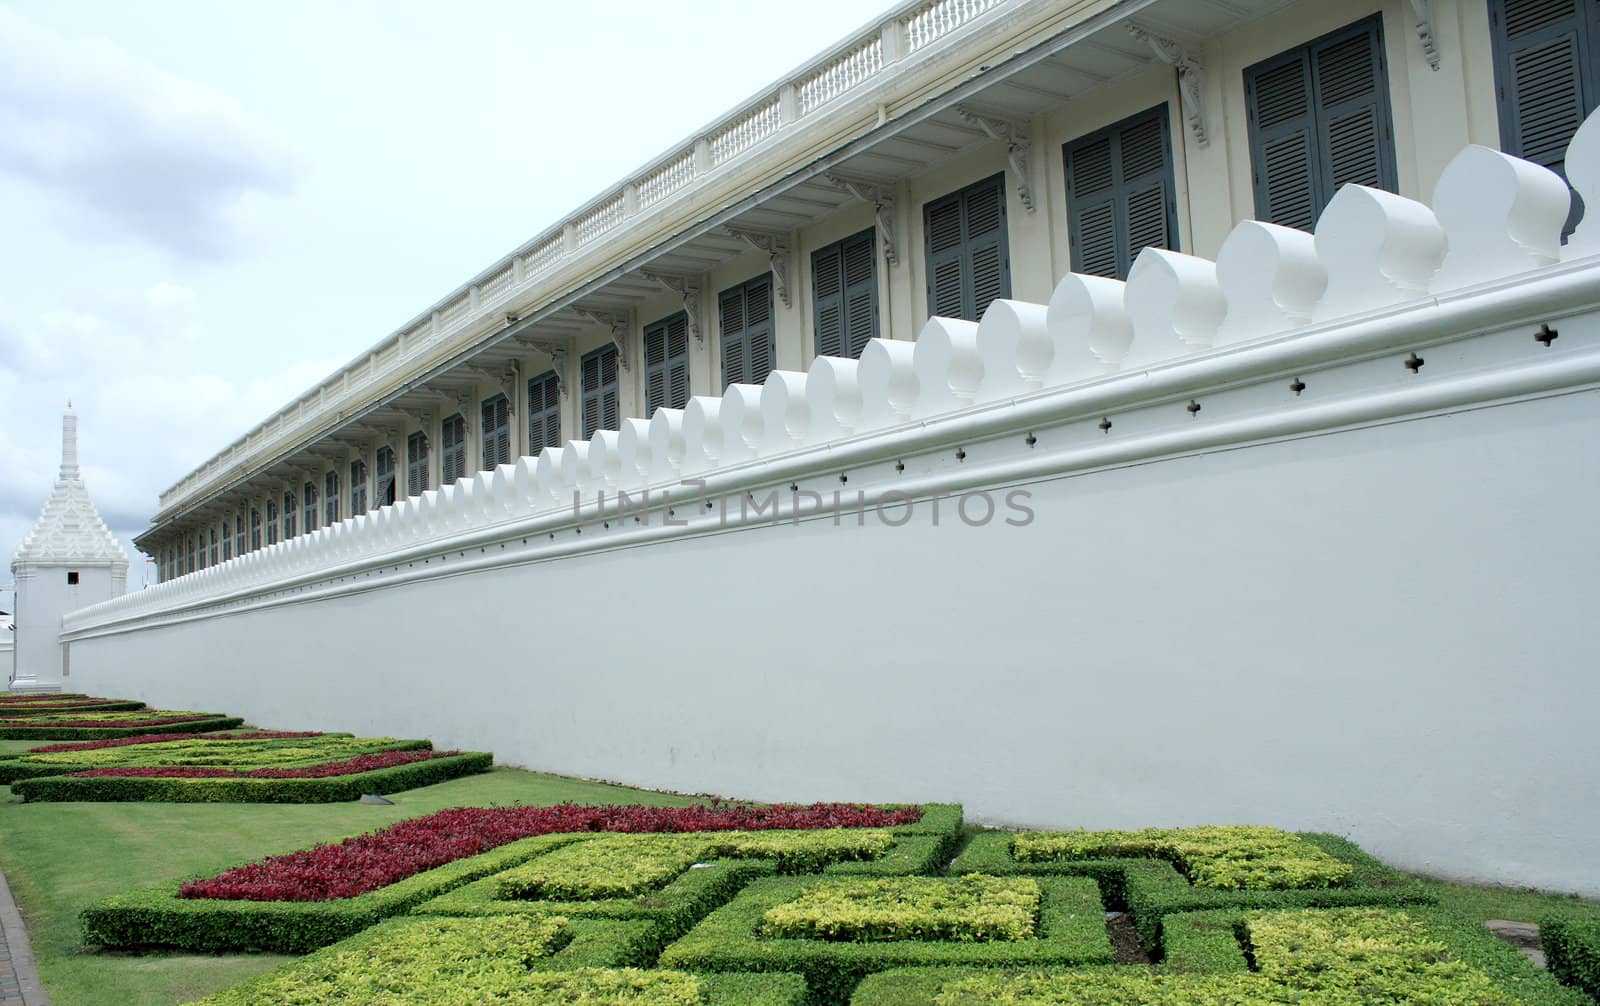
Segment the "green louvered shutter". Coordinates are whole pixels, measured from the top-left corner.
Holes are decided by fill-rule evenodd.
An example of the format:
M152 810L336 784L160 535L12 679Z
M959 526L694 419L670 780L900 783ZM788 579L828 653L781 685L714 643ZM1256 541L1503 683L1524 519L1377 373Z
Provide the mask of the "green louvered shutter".
M451 486L465 475L465 420L463 415L458 413L444 419L441 424L441 486ZM350 489L354 493L354 483Z
M724 388L735 383L762 385L773 368L775 356L771 277L763 275L719 294L719 308Z
M1067 181L1071 259L1073 272L1125 279L1133 261L1144 247L1177 248L1176 206L1171 147L1166 108L1164 104L1063 146Z
M875 230L867 230L815 251L812 258L814 305L815 354L858 359L868 341L878 335L877 284L875 272Z
M339 520L339 474L335 471L330 471L325 474L324 485L324 526L330 526ZM244 546L242 536L242 523L240 523L241 535L239 546L240 553L244 553Z
M1245 75L1248 123L1257 218L1308 231L1341 185L1352 183L1394 191L1397 187L1392 125L1380 19L1374 16L1246 69Z
M1509 153L1548 167L1565 178L1564 156L1569 142L1583 120L1595 110L1600 94L1600 71L1594 46L1600 43L1600 0L1490 0L1490 15L1502 149ZM1573 205L1563 234L1570 234L1584 212L1581 200L1574 192Z
M374 509L394 503L396 498L397 463L395 453L391 448L383 447L376 453Z
M929 315L978 321L994 299L1010 296L1009 257L1003 175L997 175L925 204L925 243Z
M425 432L418 431L409 435L407 443L407 497L417 497L429 489L429 442Z
M645 417L652 416L658 408L683 408L687 403L689 395L687 330L687 316L681 312L646 327L644 331L645 359Z
M529 419L527 451L529 455L538 455L544 449L560 446L561 440L559 382L556 372L552 370L529 380L528 389L528 411Z
M581 402L583 438L588 439L601 430L615 430L619 424L619 391L616 346L608 344L585 355L581 362Z
M502 464L508 463L510 459L510 403L506 395L499 394L481 403L482 463L481 471L492 471Z

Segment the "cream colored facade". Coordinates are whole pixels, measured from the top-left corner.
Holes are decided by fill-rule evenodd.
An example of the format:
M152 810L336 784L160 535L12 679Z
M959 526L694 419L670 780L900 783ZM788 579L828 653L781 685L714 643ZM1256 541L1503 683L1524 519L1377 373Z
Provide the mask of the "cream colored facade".
M842 238L877 227L878 336L913 340L930 317L924 208L931 200L1003 173L1012 298L1043 303L1071 264L1064 144L1133 115L1165 104L1170 135L1178 250L1212 258L1235 223L1256 217L1244 71L1259 62L1377 13L1381 18L1398 192L1425 201L1449 159L1467 142L1501 147L1488 0L1383 0L1066 2L944 3L899 8L882 27L884 69L809 111L793 86L775 87L776 132L719 166L702 136L686 145L706 177L643 209L638 178L622 185L615 232L585 248L583 217L523 247L507 261L523 292L490 302L482 276L164 494L154 524L137 542L156 559L163 579L222 561L237 551L242 514L246 550L252 547L251 513L261 515L260 548L269 543L269 503L283 536L282 497L294 494L296 535L326 522L325 475L339 475L339 518L351 516L351 463L365 461L368 508L381 504L372 485L378 450L396 453L396 499L406 496L408 439L420 431L429 442L427 488L441 485L441 422L458 412L466 419L466 475L482 466L481 403L503 393L511 403L509 457L528 455L529 380L559 366L567 391L560 398L561 441L582 438L580 360L614 340L595 314L621 319L618 416L645 415L644 327L685 309L685 298L648 277L653 272L693 283L701 337L688 339L691 396L723 393L717 293L775 269L769 254L719 230L719 214L737 228L786 242L789 303L773 297L775 368L802 372L815 356L812 254ZM1179 75L1130 25L1176 42L1198 66L1203 143L1190 123ZM940 40L893 61L892 31L914 39L916 17L944 9L967 18ZM482 316L441 349L408 352L461 302ZM1029 142L1016 171L1006 143L987 136L961 109L1021 126ZM821 169L874 184L893 199L886 214L822 177ZM554 242L567 257L535 280L530 272ZM1047 47L1052 57L1006 77L1008 63ZM292 421L325 408L333 414L288 435ZM306 527L306 483L315 487L314 525ZM893 237L898 261L884 260L884 237ZM368 390L351 393L364 366Z

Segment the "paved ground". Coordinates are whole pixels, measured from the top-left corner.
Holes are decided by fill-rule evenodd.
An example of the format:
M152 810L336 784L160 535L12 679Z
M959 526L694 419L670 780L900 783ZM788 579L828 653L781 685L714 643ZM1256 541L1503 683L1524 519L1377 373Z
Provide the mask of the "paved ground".
M42 989L22 921L3 874L0 872L0 1006L48 1006L48 999Z

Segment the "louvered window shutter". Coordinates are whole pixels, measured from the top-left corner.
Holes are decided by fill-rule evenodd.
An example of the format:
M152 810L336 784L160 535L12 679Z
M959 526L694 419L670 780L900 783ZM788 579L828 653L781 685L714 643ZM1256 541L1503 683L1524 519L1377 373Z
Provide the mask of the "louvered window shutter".
M652 416L658 408L684 408L688 397L687 316L680 313L646 327L644 334L645 350L645 417Z
M284 493L283 502L283 536L285 540L294 537L296 533L296 507L297 501L293 492Z
M324 481L324 526L331 525L338 520L339 506L339 479L337 473L331 471L326 474Z
M814 303L813 308L816 355L858 359L868 340L877 336L877 283L875 273L875 231L868 230L816 251L812 259Z
M1501 141L1504 151L1550 168L1565 178L1564 153L1575 131L1600 101L1600 57L1595 49L1600 43L1600 0L1491 0L1490 11ZM1564 236L1574 229L1583 214L1582 201L1575 193Z
M844 315L842 243L837 243L812 253L815 352L817 356L842 357L844 353L845 319Z
M1138 253L1145 247L1177 248L1176 207L1171 147L1166 106L1162 105L1067 144L1064 148L1072 270L1076 272L1125 280Z
M510 461L510 403L506 395L498 395L482 403L481 415L482 447L482 470L491 471Z
M588 439L601 430L615 430L620 423L617 351L615 345L608 345L584 355L580 366L582 393L582 422L584 439Z
M442 445L441 462L442 466L441 481L442 486L454 485L465 473L465 421L463 416L458 413L447 418L441 423L441 435Z
M979 321L993 299L1010 297L1009 253L1003 175L997 175L925 205L926 256L930 315Z
M359 460L352 463L350 467L350 485L351 517L367 511L367 470L364 462Z
M1309 231L1338 188L1348 182L1393 191L1398 187L1380 18L1375 16L1251 67L1245 73L1248 122L1257 218Z
M234 521L235 539L235 555L244 555L247 549L246 526L243 513L238 513Z
M771 278L767 275L762 275L722 293L719 297L724 387L737 383L762 385L773 369L775 356Z
M396 460L395 453L389 446L378 449L376 456L375 485L373 509L394 503L396 496Z
M744 335L744 296L742 287L723 292L719 297L719 308L722 350L722 368L724 388L731 385L749 383L749 372Z
M545 448L560 446L559 381L553 370L530 380L528 388L528 406L529 418L528 453L535 456Z
M267 545L277 544L279 531L277 505L276 500L269 500L266 504L266 523Z
M428 490L428 461L429 445L426 433L420 431L410 434L407 443L407 497L416 497Z

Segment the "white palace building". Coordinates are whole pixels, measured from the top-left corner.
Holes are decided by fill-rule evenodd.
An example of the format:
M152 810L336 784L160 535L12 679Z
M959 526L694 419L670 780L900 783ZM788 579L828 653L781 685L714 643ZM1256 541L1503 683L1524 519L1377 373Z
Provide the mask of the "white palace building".
M741 385L761 385L771 369L803 373L818 356L857 358L870 339L913 340L932 316L978 320L995 297L1043 303L1068 270L1123 279L1144 246L1214 258L1233 226L1251 218L1309 230L1340 184L1357 183L1424 200L1463 144L1483 144L1561 171L1561 157L1578 124L1600 98L1600 5L1594 0L1302 0L948 0L907 4L734 109L484 270L169 488L138 547L155 558L161 579L183 575L542 451Z
M263 724L427 736L538 769L748 798L956 799L982 822L1089 827L1243 821L1343 833L1412 870L1599 894L1599 709L1600 463L1600 0L914 0L775 82L484 269L167 489L138 546L157 560L159 585L64 614L59 683L186 708L223 708Z

